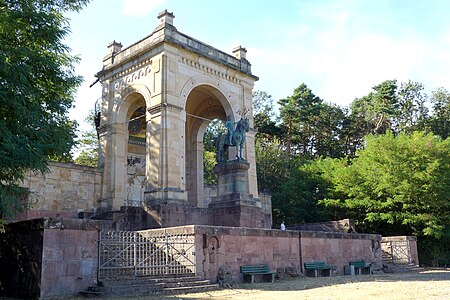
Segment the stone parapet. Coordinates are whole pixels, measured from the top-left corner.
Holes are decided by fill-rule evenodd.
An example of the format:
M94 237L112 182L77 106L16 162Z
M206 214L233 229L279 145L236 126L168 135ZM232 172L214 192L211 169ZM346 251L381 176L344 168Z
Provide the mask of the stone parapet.
M97 74L97 76L103 76L109 69L116 68L117 65L123 64L145 53L163 43L166 42L195 53L231 68L241 72L254 78L255 81L259 79L251 73L251 65L247 59L243 56L238 57L231 55L189 36L178 31L175 26L169 22L163 22L158 25L153 33L135 43L125 48L114 48L117 52L111 52L104 59L104 69ZM174 16L172 14L172 18L165 18L173 21ZM114 41L114 45L121 44ZM158 16L163 16L168 16L168 14Z

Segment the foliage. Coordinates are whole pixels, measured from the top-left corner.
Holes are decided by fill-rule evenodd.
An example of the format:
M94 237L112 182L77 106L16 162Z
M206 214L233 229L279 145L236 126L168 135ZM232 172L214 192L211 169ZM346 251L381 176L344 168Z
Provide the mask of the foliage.
M216 154L217 153L216 146L216 141L219 135L226 133L226 129L222 120L215 119L211 121L205 131L203 139L204 150L203 153L204 181L205 184L217 184L217 174L212 170L217 163L217 159Z
M286 151L300 156L304 161L312 158L323 157L339 157L343 156L343 144L341 141L345 115L343 110L339 106L326 103L312 92L305 84L302 84L295 89L293 95L279 101L282 124L284 131L283 139L286 146Z
M281 128L277 124L277 116L275 112L274 107L272 96L262 91L254 91L253 94L253 110L254 126L258 131L256 138L260 138L268 139L279 138L281 135Z
M433 106L433 115L431 119L431 127L433 132L438 135L443 139L449 138L450 134L450 93L443 88L439 88L432 93L431 101Z
M86 122L92 125L91 129L87 131L82 132L81 138L77 142L77 146L79 150L81 150L77 157L73 160L76 164L89 166L96 167L98 163L98 151L99 143L98 138L95 127L95 113L92 109L88 115L85 119L85 123Z
M286 151L299 154L305 159L312 158L315 145L314 135L316 127L320 121L319 119L320 111L323 100L316 96L304 83L295 89L293 95L279 101L280 107L280 114L286 132L285 139Z
M295 168L299 163L294 160L295 157L286 152L283 146L279 141L275 139L271 141L259 139L255 144L256 160L256 165L258 180L258 188L262 190L275 191L290 175L291 169Z
M398 99L399 111L396 118L396 132L401 132L410 134L414 131L423 131L427 129L428 109L426 106L427 95L423 94L424 86L420 83L409 80L408 82L400 84L397 95Z
M333 162L331 167L324 168L324 174L333 185L329 190L329 195L323 202L326 206L356 219L360 228L366 231L375 232L392 235L399 234L418 235L440 237L445 226L450 223L450 201L448 193L450 189L450 139L443 141L430 134L426 135L421 132L416 132L411 135L401 134L396 137L388 132L384 135L374 136L368 136L366 149L360 151L350 165L344 168Z
M303 165L299 164L291 170L289 177L281 183L278 189L273 193L272 204L276 207L273 218L275 223L280 223L283 221L288 224L312 223L330 220L332 216L320 202L323 196L323 192L327 184L320 175L320 170L313 164L307 163Z
M203 153L204 171L204 183L207 184L217 184L218 178L216 173L215 173L213 169L214 167L217 163L216 152L209 151L205 150Z
M48 159L57 157L62 158L70 157L70 150L73 144L74 132L76 124L69 120L67 113L72 105L74 92L81 82L81 78L74 75L73 65L78 59L70 55L70 50L62 41L69 32L68 21L62 14L69 11L78 11L89 1L85 0L38 0L34 1L22 0L0 0L0 133L0 193L3 203L10 207L15 194L8 194L12 189L16 190L26 171L46 171Z
M419 255L419 262L423 265L438 267L450 267L450 225L447 225L443 235L439 239L434 237L427 236L418 238L417 244Z

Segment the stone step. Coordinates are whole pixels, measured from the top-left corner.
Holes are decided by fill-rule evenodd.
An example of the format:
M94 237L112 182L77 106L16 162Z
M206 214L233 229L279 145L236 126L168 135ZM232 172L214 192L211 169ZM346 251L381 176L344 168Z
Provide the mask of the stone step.
M106 294L105 287L102 285L93 285L88 287L87 291L78 292L81 296L89 298L94 297L101 297L101 296Z
M410 264L400 264L384 263L384 265L383 270L388 273L403 273L415 271L419 271L423 269L423 268L416 266L418 265Z
M172 277L174 276L159 277L147 276L132 278L116 279L102 280L103 284L107 286L114 285L125 285L129 286L132 285L149 284L153 284L165 282L176 282L197 281L203 279L199 276L185 275L187 276L180 276Z
M103 281L105 291L110 295L126 295L133 296L133 295L177 293L185 293L211 290L219 288L218 284L211 284L209 280L204 280L199 276L194 276L184 276L146 277L138 277L134 279L127 278L122 280L118 279L113 280Z
M202 292L215 290L219 288L219 284L205 284L207 285L203 285L188 287L181 287L167 288L163 289L163 293L166 294L176 294L187 293Z
M155 283L154 285L157 287L163 288L163 289L167 288L186 287L190 287L201 286L210 284L210 281L208 280L197 280L195 281L184 281L163 282Z

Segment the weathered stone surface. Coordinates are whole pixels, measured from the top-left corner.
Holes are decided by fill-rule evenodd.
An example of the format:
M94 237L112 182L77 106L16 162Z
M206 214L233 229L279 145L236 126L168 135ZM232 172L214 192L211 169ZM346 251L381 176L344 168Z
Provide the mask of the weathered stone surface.
M232 276L231 273L226 266L220 266L218 272L217 279L217 283L218 281L219 285L225 288L231 288L235 285L235 281L234 281Z
M101 172L99 169L85 166L81 166L70 163L64 163L50 162L49 167L49 173L42 174L38 173L31 173L23 183L23 186L29 188L30 192L29 200L30 208L26 211L16 216L16 220L22 220L46 217L76 217L79 211L93 211L97 206L97 202L100 198L101 186Z
M183 201L193 206L206 207L205 198L211 197L204 191L203 178L203 133L210 120L217 118L224 120L230 115L234 121L239 118L238 111L248 110L252 105L252 90L254 83L258 78L251 73L250 65L245 55L246 50L240 46L230 55L192 38L178 31L173 24L173 17L163 14L158 17L158 26L149 36L130 46L123 49L120 43L112 43L103 61L103 68L97 75L102 85L102 103L99 130L101 148L99 162L102 169L104 186L101 205L104 209L117 210L126 203L139 204L139 198L152 202L159 200L169 203L173 201ZM257 188L254 143L255 130L250 130L246 136L245 155L250 165L245 186L239 187L248 193L258 196ZM144 107L146 128L145 141L138 143L129 138L128 123L132 114L140 107ZM138 167L128 165L135 157L144 162L142 172ZM253 116L248 115L251 125L253 125ZM129 166L125 171L123 165Z

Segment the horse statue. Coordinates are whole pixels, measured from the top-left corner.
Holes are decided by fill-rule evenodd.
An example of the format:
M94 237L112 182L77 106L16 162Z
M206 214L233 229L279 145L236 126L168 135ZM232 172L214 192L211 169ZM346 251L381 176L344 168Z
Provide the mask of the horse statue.
M232 146L236 147L236 160L244 160L242 152L244 146L245 140L245 133L248 132L250 127L248 118L244 116L237 122L236 128L233 132L232 128L235 123L231 122L229 117L226 123L226 127L228 128L228 133L219 135L216 141L217 157L218 163L222 163L224 160L224 155L229 147Z

